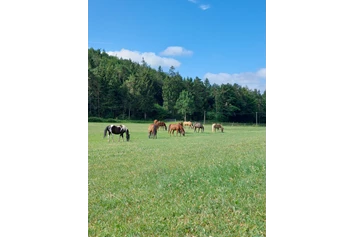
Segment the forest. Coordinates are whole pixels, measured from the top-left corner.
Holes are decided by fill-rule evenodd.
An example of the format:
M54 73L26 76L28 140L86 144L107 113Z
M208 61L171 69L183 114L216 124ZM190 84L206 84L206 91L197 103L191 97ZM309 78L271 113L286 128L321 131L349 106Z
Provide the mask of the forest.
M202 79L189 77L183 78L172 65L168 72L164 72L160 66L157 70L152 68L142 59L141 63L108 55L104 50L89 48L88 53L88 117L108 118L124 120L157 120L172 119L191 121L205 121L243 123L251 123L266 124L266 90L262 93L258 90L254 90L235 84L210 84L208 78Z

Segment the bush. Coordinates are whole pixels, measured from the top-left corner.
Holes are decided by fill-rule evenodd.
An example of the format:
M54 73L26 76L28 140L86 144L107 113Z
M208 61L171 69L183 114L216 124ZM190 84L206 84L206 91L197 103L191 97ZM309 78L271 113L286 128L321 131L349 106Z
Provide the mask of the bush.
M115 119L109 118L110 119L105 119L105 122L110 123L118 123L119 121Z
M89 117L88 120L88 122L104 122L102 118L96 117Z

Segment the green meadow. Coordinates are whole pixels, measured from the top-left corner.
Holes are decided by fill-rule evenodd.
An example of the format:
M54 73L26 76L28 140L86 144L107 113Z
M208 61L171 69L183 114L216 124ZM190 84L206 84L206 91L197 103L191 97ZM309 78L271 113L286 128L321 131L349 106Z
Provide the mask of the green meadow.
M108 142L108 137L103 138L104 130L109 123L88 123L88 236L236 236L266 236L266 127L258 126L224 126L224 132L211 132L211 125L205 125L205 131L198 133L186 128L186 136L170 136L167 131L160 129L157 135L157 139L148 139L148 123L124 123L130 130L131 138L129 142L118 140L118 136L114 135L114 142Z

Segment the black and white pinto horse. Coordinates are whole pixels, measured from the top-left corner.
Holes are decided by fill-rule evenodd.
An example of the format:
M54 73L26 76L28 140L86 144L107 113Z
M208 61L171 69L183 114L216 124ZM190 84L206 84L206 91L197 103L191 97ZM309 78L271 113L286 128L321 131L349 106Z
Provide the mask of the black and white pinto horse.
M106 127L104 131L104 138L105 138L108 131L109 143L110 141L110 136L112 136L112 140L114 141L113 135L115 134L117 135L121 135L118 137L118 141L120 141L120 137L122 137L123 142L124 140L123 134L126 133L126 141L129 141L130 139L129 129L124 125L117 125L119 126L114 125L110 125Z

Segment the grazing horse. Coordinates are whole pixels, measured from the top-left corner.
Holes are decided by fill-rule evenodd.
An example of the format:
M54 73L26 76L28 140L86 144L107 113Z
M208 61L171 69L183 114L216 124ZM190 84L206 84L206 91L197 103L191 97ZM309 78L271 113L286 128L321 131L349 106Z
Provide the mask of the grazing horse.
M183 121L183 126L186 127L193 128L193 123L190 121L185 121L184 123Z
M193 127L194 127L194 131L195 133L197 128L198 130L199 133L201 128L201 132L204 132L204 126L200 123L195 123Z
M158 125L156 124L150 124L148 128L148 136L149 140L152 135L153 140L154 138L157 139L157 133Z
M113 134L119 135L118 140L119 142L121 136L124 142L124 139L123 134L126 133L126 141L129 141L130 139L129 129L124 125L120 125L118 126L114 125L110 125L106 127L104 131L104 138L105 138L108 131L109 143L110 141L110 137L112 134L112 139L114 142Z
M220 128L222 133L224 130L223 126L220 124L212 124L212 132L216 132L216 128L218 131Z
M171 133L172 133L174 137L174 133L176 130L176 136L177 136L179 132L181 137L181 133L184 137L185 135L185 131L183 127L180 123L176 124L170 124L168 129L168 133L169 133L171 137Z
M167 126L166 126L165 122L161 121L158 121L153 124L156 124L158 126L158 130L162 127L165 129L163 130L167 130Z

